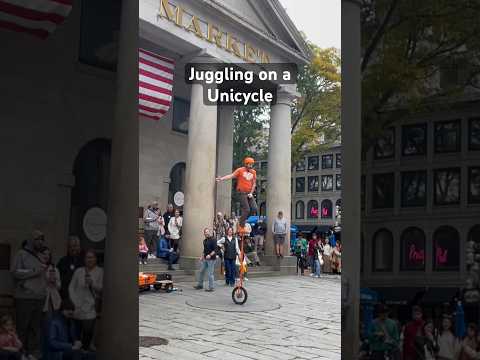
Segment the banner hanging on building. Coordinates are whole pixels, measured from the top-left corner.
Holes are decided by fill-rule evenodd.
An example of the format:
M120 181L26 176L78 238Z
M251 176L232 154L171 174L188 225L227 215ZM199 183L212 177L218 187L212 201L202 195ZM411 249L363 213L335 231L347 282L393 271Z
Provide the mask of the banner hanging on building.
M173 91L174 61L143 49L139 49L139 114L148 118L155 120L159 120L170 108L172 101Z
M66 18L69 14L72 8L72 0L0 0L0 28L12 31L26 33L43 39L48 37Z

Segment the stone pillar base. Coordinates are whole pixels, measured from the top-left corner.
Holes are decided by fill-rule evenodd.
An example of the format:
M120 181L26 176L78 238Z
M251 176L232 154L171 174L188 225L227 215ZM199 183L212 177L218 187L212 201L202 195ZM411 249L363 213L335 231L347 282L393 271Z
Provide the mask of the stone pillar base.
M199 257L190 257L180 256L179 263L180 269L185 271L185 273L194 276L199 269Z
M280 259L275 256L268 255L268 256L261 257L261 263L272 267L275 271L279 271L283 275L289 275L296 274L296 257L290 256L286 256Z

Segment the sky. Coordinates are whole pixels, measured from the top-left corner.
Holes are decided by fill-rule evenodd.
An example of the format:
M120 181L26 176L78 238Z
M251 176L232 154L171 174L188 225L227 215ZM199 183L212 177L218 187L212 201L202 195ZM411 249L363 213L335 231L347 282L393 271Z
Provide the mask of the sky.
M322 48L333 47L340 49L341 45L341 0L279 0L284 7L292 20L298 29L306 34L308 40Z

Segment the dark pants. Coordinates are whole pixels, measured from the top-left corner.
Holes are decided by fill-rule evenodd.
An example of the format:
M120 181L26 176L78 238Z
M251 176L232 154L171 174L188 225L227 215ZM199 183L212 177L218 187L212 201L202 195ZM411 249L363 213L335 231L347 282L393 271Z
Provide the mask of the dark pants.
M235 283L236 268L235 263L235 259L226 259L224 260L225 268L225 280L227 285L234 285Z
M249 198L247 193L239 193L240 197L241 212L241 216L239 220L240 226L244 227L247 219L250 215L255 215L257 212L257 205L255 200L253 196Z
M77 329L77 334L81 335L80 336L80 341L82 342L84 349L88 349L92 343L93 337L94 335L96 319L92 319L90 320L75 320L75 324Z
M304 273L304 257L303 259L302 255L296 255L297 259L297 264L296 271L298 275L298 273L299 268L300 268L302 276Z
M178 256L176 252L170 252L168 256L168 261L169 269L174 263L175 265L178 261L179 256Z
M157 236L158 230L145 230L145 240L150 254L156 254L156 250L158 239L158 234Z
M0 360L21 360L22 356L22 353L18 352L13 352L5 350L0 349Z
M139 261L142 261L143 262L147 260L147 258L148 254L146 253L139 253Z
M40 345L42 340L42 323L44 300L26 299L16 299L15 305L16 309L16 326L18 335L21 342L23 343L24 349L28 354L36 351L40 351L41 347Z

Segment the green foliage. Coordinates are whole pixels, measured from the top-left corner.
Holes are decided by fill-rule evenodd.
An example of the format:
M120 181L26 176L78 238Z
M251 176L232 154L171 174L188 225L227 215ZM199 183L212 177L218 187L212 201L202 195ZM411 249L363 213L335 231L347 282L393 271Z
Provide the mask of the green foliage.
M340 87L340 56L338 50L333 48L323 49L309 43L313 55L311 63L301 69L298 79L297 88L301 95L292 110L292 166L307 153L313 153L329 147L334 143L339 141L341 133L340 118L341 94Z
M362 111L364 150L368 149L383 130L394 122L412 114L448 106L461 96L466 88L479 88L478 76L480 72L480 4L479 0L362 0ZM444 80L449 73L450 81L439 84L440 74Z
M235 168L243 165L243 159L247 156L251 156L255 159L258 160L265 156L267 150L263 144L266 140L264 134L263 129L267 126L269 119L267 115L265 106L260 106L256 107L252 106L244 106L236 109L234 114L233 129L233 142L234 146L233 153L233 163Z

